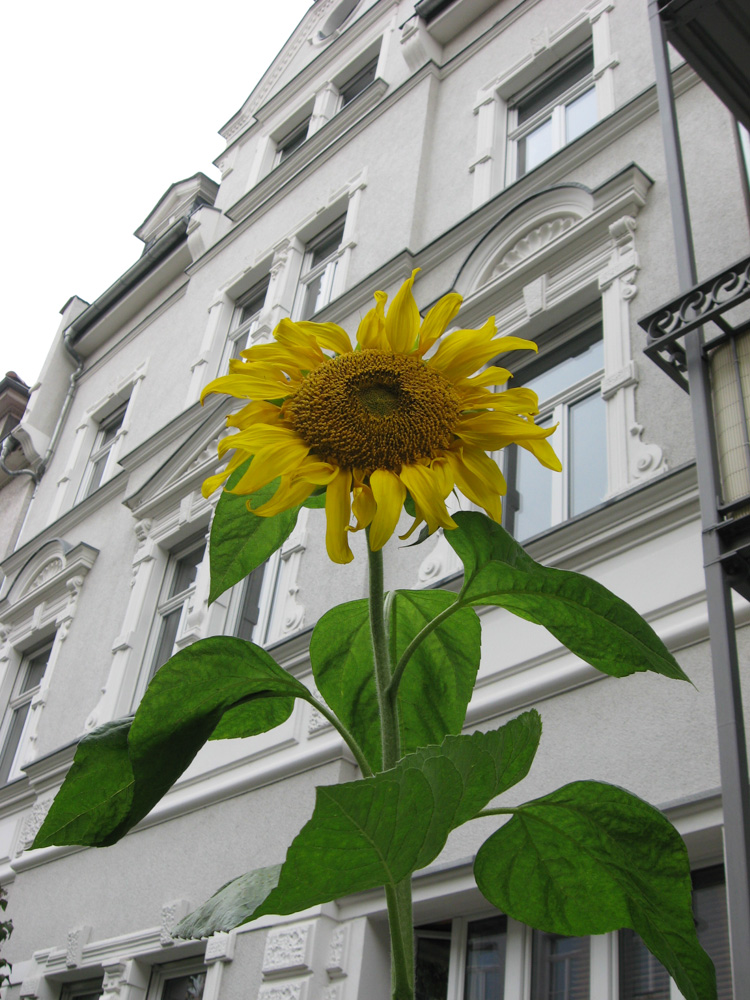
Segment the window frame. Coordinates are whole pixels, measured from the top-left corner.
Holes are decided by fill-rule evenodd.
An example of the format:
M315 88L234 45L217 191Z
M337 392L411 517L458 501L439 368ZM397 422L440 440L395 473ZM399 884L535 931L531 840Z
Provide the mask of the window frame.
M21 777L19 765L29 728L32 702L41 689L47 671L56 636L52 634L23 652L16 674L8 704L5 711L0 729L0 788ZM42 654L46 654L42 671L36 683L29 687L25 687L32 665ZM23 719L12 747L10 741L13 736L13 721L20 710L24 710ZM7 772L2 777L7 764Z
M302 147L309 137L312 120L312 113L310 112L299 122L285 131L275 140L274 160L273 167L279 166L291 157L298 149Z
M245 292L237 297L230 321L229 331L226 338L218 374L224 374L228 371L229 361L240 357L240 352L249 346L253 334L258 328L260 318L266 307L271 276L269 272ZM254 303L257 299L260 303L259 308L243 320L242 313L249 303Z
M143 676L136 702L140 700L147 685L159 670L175 652L175 645L184 631L190 602L195 593L198 573L207 551L207 533L205 527L173 546L167 554L167 561L154 610L144 657L144 665ZM173 594L171 590L176 582L181 562L199 549L202 550L201 557L195 565L195 574L187 587ZM169 656L158 664L166 632L166 621L176 610L180 612Z
M122 435L130 400L130 396L104 415L97 418L96 434L88 458L76 499L76 503L82 502L107 483L116 473L118 445ZM108 438L108 432L114 427L114 433ZM95 479L97 468L101 469L100 475Z
M208 968L204 961L195 959L163 964L153 965L146 994L145 1000L163 1000L165 986L172 980L194 975L202 975L207 978ZM206 978L204 978L203 989L204 995L206 988Z
M63 984L60 995L60 1000L87 1000L87 998L96 997L100 1000L104 993L103 982L103 975L85 980L79 980L75 982Z
M605 374L604 359L602 366L548 397L540 400L539 414L534 417L536 423L558 423L558 428L549 440L562 462L563 470L551 480L551 522L544 530L518 539L524 541L564 524L572 518L583 515L598 504L594 504L576 513L571 513L573 465L568 459L571 442L570 416L573 406L595 395L600 395ZM598 343L604 344L602 318L598 315L580 319L563 333L552 333L540 343L539 355L515 371L512 387L525 385L529 381L552 370L567 359ZM517 480L518 444L494 454L495 459L501 467L508 484L508 492L503 505L503 526L515 537L516 523L520 508L520 497ZM604 453L602 457L606 477L608 466L605 408L603 413L604 425ZM571 354L570 347L580 344L581 350Z
M308 321L331 302L338 263L343 251L347 217L346 212L320 232L305 243L304 251L293 309L293 318L297 321ZM336 246L321 260L315 263L315 253L329 242L336 233L341 233ZM307 299L312 283L321 278L320 289L316 296L315 307L312 312L307 312Z
M590 39L575 49L510 98L507 105L508 123L507 145L508 149L508 175L511 181L518 180L549 159L597 123L599 119L599 111L597 106L594 120L587 128L572 138L567 138L565 115L566 108L588 92L593 91L595 103L597 82L594 73L594 42ZM590 56L591 68L569 86L555 95L536 110L524 121L519 123L519 107L533 99L535 95L553 85L555 80L565 75L577 62L581 62ZM521 143L546 122L550 120L552 128L551 151L531 168L520 169Z
M339 95L337 112L346 107L359 97L376 79L379 59L379 52L366 63L366 64L343 80L341 84L336 84ZM347 98L347 91L354 87L358 87L352 95ZM362 86L358 86L364 78L367 82Z

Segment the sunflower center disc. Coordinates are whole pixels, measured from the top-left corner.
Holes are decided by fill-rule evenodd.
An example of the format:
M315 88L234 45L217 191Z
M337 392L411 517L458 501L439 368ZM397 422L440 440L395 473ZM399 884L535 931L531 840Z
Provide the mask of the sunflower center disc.
M455 426L461 410L458 394L449 380L417 358L371 350L342 355L327 362L309 374L298 393L287 401L285 410L296 431L316 456L344 467L356 468L368 473L378 468L399 472L402 465L433 458L451 445Z

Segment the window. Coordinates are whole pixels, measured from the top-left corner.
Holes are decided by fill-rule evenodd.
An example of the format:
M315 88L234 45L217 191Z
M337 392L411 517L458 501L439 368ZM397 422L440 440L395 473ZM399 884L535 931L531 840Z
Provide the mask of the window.
M118 434L123 424L128 404L127 400L106 417L99 421L97 432L79 493L78 500L82 500L94 493L100 486L114 475L116 463L114 453L114 446L117 440Z
M295 319L300 320L308 320L331 300L334 279L338 262L338 251L343 238L345 218L343 216L306 245L295 308Z
M60 1000L99 1000L102 996L102 978L73 983L65 984L60 995Z
M514 444L505 451L505 472L508 483L508 495L505 506L506 527L518 540L524 540L589 509L603 500L607 490L607 468L605 404L600 392L603 369L603 345L599 325L575 338L544 352L544 356L517 374L512 385L525 385L538 393L540 415L534 419L541 426L559 425L549 440L562 462L563 472L552 476L531 453Z
M590 941L588 937L578 938L543 932L535 930L533 934L531 996L532 1000L589 1000L590 964Z
M251 336L258 327L260 315L263 309L270 281L270 275L267 275L242 296L237 301L232 318L226 346L219 373L224 374L228 367L229 360L240 356L241 351L245 349Z
M248 641L252 640L260 618L260 600L265 568L265 563L252 572L239 586L239 598L236 603L233 615L234 620L230 630L232 635ZM256 642L260 641L256 635Z
M593 78L593 50L590 45L559 63L533 84L514 96L509 103L509 144L515 167L514 176L519 178L579 136L597 122L597 105L596 90Z
M505 968L507 933L507 918L499 913L490 917L474 920L448 920L415 929L415 1000L447 1000L449 995L458 1000L503 1000L505 993Z
M6 784L13 774L23 736L32 699L39 690L48 662L53 643L52 639L23 657L11 697L6 716L0 756L0 785Z
M311 117L309 116L276 141L276 165L279 165L287 159L306 141L308 133Z
M699 941L714 963L717 975L717 1000L732 1000L731 970L724 870L722 865L693 872L693 911ZM650 953L638 935L629 930L621 930L619 934L620 1000L671 1000L670 979L665 969Z
M185 962L154 968L145 1000L203 1000L206 980L205 966L195 965L195 963Z
M340 105L341 109L349 104L375 80L378 58L376 57L363 68L342 84L339 88L340 97L341 101Z
M175 642L183 624L194 589L198 568L202 562L206 546L205 535L194 537L174 551L170 556L157 608L153 632L150 658L149 681L173 654Z

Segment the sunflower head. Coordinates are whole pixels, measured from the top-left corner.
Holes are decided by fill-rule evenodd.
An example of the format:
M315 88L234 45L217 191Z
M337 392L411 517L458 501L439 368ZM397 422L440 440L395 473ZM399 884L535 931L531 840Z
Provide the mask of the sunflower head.
M443 296L422 320L412 293L415 270L386 309L387 294L375 291L375 305L360 322L354 348L347 333L338 325L282 320L274 332L274 342L247 348L239 360L230 362L230 373L211 382L201 396L220 391L250 402L226 421L237 432L219 442L219 455L234 452L225 469L202 484L207 497L250 457L253 461L232 492L249 496L276 479L281 480L273 498L258 508L248 507L257 516L272 516L305 501L315 490L326 490L327 548L331 560L345 564L353 558L347 532L367 528L371 549L379 550L394 532L408 494L417 514L407 535L423 522L431 533L439 527L456 528L444 501L455 488L499 522L505 481L496 463L486 454L514 442L532 452L544 466L559 471L560 464L547 439L555 429L538 427L532 419L539 406L535 392L522 388L493 392L491 387L504 385L512 375L505 367L482 367L497 355L516 349L537 349L534 343L514 337L498 337L493 317L479 329L458 329L439 340L463 301L456 292Z

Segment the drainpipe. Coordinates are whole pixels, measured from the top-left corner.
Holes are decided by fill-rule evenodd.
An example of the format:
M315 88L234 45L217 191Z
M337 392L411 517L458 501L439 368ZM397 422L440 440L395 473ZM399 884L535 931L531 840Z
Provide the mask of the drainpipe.
M11 432L4 440L0 454L0 469L9 476L29 475L34 479L35 485L39 483L55 449L76 390L77 382L84 367L84 360L74 349L71 342L73 331L69 326L63 337L63 345L73 360L76 366L70 377L68 390L56 423L48 448L37 470L27 469L12 470L7 466L6 461L13 443L19 443Z

